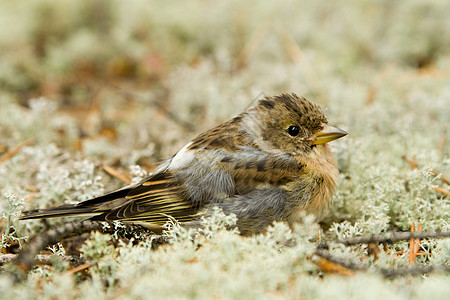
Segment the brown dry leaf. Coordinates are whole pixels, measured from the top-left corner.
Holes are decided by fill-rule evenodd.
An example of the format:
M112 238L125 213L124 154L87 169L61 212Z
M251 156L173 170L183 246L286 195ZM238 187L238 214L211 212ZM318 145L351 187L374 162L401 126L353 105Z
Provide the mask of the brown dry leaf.
M315 262L316 264L324 273L341 275L350 277L355 276L354 272L342 266L335 263L331 262L324 258L320 257L319 257L318 261Z

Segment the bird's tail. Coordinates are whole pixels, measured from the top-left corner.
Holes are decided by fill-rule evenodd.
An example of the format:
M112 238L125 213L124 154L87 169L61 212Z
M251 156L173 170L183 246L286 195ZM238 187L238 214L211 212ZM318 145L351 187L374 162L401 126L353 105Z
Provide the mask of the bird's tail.
M126 196L130 189L129 187L115 191L105 195L101 196L75 204L63 205L47 209L33 210L22 212L22 216L19 217L20 220L36 219L60 217L73 216L95 216L101 214L106 211L117 207L126 202Z
M72 216L86 215L97 214L93 208L79 207L76 205L62 205L53 208L47 209L34 210L26 211L22 212L22 216L19 217L20 220L36 219L49 218L59 217Z

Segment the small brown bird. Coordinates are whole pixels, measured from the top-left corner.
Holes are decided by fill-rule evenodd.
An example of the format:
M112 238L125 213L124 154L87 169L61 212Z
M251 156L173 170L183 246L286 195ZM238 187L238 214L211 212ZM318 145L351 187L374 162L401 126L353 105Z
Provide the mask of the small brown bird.
M214 207L221 207L226 214L235 213L238 219L237 225L241 233L245 235L263 232L266 227L276 221L286 221L291 225L299 220L304 212L315 215L319 219L331 203L331 196L336 185L337 169L335 160L326 143L345 136L347 132L329 125L327 120L319 106L294 94L282 94L277 96L267 97L236 117L199 135L173 156L161 164L155 172L141 182L75 205L64 205L44 210L25 212L21 219L31 219L77 215L91 215L92 220L121 221L147 225L151 228L160 227L168 221L169 215L185 226L198 226L201 217L209 215Z

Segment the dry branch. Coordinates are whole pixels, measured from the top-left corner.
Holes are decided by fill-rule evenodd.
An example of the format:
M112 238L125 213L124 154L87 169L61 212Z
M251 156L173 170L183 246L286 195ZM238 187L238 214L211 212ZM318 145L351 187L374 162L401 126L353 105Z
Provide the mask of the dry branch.
M83 221L66 223L60 226L48 230L35 237L28 243L24 249L16 258L13 262L15 266L15 270L14 273L16 281L21 281L25 276L34 264L37 253L49 246L55 244L72 235L80 235L91 231L98 230L104 233L116 233L119 231L123 231L124 235L127 233L138 233L143 231L148 232L147 230L140 226L136 225L121 224L119 228L112 222L103 222L97 221L85 220ZM155 240L156 243L163 243L159 240Z
M410 275L414 276L427 274L432 272L435 273L437 272L446 273L450 272L450 266L446 265L441 265L439 266L428 266L422 267L418 266L409 268L399 269L394 269L390 270L386 269L382 269L380 270L384 277L388 278L392 278L402 276Z
M368 236L359 236L351 238L340 240L334 241L347 246L362 244L375 243L393 243L397 242L411 239L438 238L446 238L450 237L450 231L443 232L400 232L381 234L375 234ZM319 244L318 248L321 249L328 248L329 246L328 242L323 241Z
M433 272L443 272L445 273L450 272L450 266L446 265L442 265L438 266L427 266L423 267L419 266L407 268L397 269L375 269L378 271L386 278L393 278L403 276L410 275L414 276L427 274ZM336 264L340 265L349 270L353 270L364 271L368 270L368 266L354 261L353 259L343 258L334 256L329 252L325 250L316 250L315 254L327 260Z
M50 265L53 263L53 259L55 256L55 254L40 254L35 257L33 265ZM13 254L9 253L11 254L6 254L0 255L0 266L5 265L9 263L14 261L17 258L18 254ZM72 256L62 255L58 255L58 259L59 258L65 261L72 262L72 263L77 260Z
M30 241L25 248L13 261L15 268L13 274L17 282L22 281L35 262L36 255L43 249L50 245L55 244L72 235L78 235L95 230L99 230L105 233L116 233L120 232L125 233L122 235L141 233L145 232L148 236L148 231L140 226L121 224L118 228L113 222L103 222L86 220L72 223L66 223L60 226L48 230L37 236ZM433 238L443 238L450 237L450 232L400 232L398 233L392 233L355 237L343 240L333 241L348 246L361 244L378 243L392 243L400 241L414 239L414 249L418 248L416 245L416 239ZM327 272L336 273L348 276L352 275L351 270L367 270L367 266L358 262L345 258L339 258L334 256L328 251L329 245L332 241L327 242L322 242L318 244L315 254L320 257L327 260L317 264L320 267L325 267ZM438 267L411 268L407 270L379 270L387 277L401 276L407 274L424 274L432 271L439 270L447 271L449 268L444 266ZM169 237L152 235L152 245L156 246L168 242ZM11 260L11 257L5 258L7 260ZM74 269L75 273L79 269ZM336 263L338 266L331 265ZM91 266L82 266L86 268Z

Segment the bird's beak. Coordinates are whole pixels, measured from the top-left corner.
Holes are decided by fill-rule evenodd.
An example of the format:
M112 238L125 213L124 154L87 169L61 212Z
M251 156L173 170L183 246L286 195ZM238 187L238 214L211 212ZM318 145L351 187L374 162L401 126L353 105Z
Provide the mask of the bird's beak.
M315 145L324 144L340 138L348 134L347 132L338 128L331 126L327 124L322 124L323 128L322 130L318 132L314 135L316 139L313 143Z

